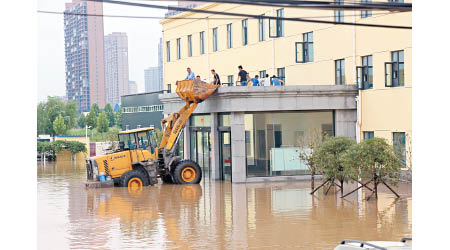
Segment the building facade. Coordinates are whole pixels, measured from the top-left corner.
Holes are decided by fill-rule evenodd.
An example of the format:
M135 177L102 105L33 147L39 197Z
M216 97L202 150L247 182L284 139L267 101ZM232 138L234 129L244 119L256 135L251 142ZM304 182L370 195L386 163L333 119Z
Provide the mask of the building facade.
M93 103L97 103L102 109L105 105L106 98L105 89L104 56L104 45L103 16L103 6L101 2L94 2L77 0L73 0L71 3L66 3L64 15L65 56L66 74L66 94L68 101L76 101L80 112L88 111ZM93 16L86 16L77 14L93 14Z
M157 66L158 67L150 67L144 70L145 78L145 92L154 92L161 91L163 88L163 83L161 77L160 78L161 70L160 72L161 67Z
M134 81L129 81L128 84L128 94L132 95L133 94L137 94L138 92L137 83Z
M225 164L214 158L214 150L223 152L219 133L214 140L211 135L221 128L220 115L229 112L238 129L235 135L231 125L231 161L233 182L246 182L254 180L258 176L291 175L285 172L273 171L276 155L282 151L285 156L296 150L295 140L289 142L289 138L296 138L306 131L302 124L313 124L309 127L329 131L330 122L334 128L333 135L344 135L359 142L365 138L378 137L384 138L403 153L405 167L409 167L411 155L412 71L412 37L410 29L379 28L348 25L296 22L277 19L267 20L263 16L284 17L321 17L320 20L388 25L412 26L411 12L356 10L332 11L325 10L208 3L196 8L214 11L261 15L261 18L224 19L224 15L184 12L173 17L187 17L191 19L179 19L169 18L160 22L163 28L165 89L173 89L177 80L184 79L187 66L207 81L212 81L211 69L215 69L223 83L236 84L239 64L252 76L276 76L285 82L285 87L226 87L222 87L220 91L228 89L232 92L221 95L226 99L236 96L253 96L257 90L264 92L257 98L229 102L223 106L208 100L198 106L197 114L211 117L203 117L204 121L209 120L210 134L205 137L212 149L207 153L213 162L208 167L212 172L220 172ZM318 88L347 87L354 99L338 99L338 89L328 92L328 106L322 106L318 98L302 99L301 92L310 91L299 89L300 93L278 88ZM185 152L197 150L193 155L185 155L201 162L198 157L198 144L188 145L189 138L185 138ZM163 95L162 99L166 114L175 111L168 98ZM185 131L198 131L197 121L194 117ZM321 111L325 122L314 122L314 114L317 110ZM347 113L341 113L343 102L348 102ZM221 172L210 176L215 179L224 178ZM312 102L312 106L302 105L298 106L298 102ZM336 128L346 124L345 132ZM302 172L290 172L300 177ZM312 90L311 96L321 94ZM296 98L297 102L287 100L292 97ZM266 103L272 103L276 108L271 107ZM293 128L289 128L289 124L296 124ZM235 109L228 110L227 104ZM242 166L246 167L244 176ZM240 110L234 106L243 106Z
M106 98L106 102L111 104L114 108L115 104L120 104L120 96L129 94L129 76L128 53L128 39L126 33L120 32L114 32L111 34L106 35L104 39L105 55L105 76Z
M163 92L152 92L150 93L143 93L128 95L121 96L121 100L122 122L122 128L126 130L129 129L133 129L141 127L148 127L152 126L156 128L161 129L160 123L163 116L162 112L163 108L161 101L159 99L159 95Z

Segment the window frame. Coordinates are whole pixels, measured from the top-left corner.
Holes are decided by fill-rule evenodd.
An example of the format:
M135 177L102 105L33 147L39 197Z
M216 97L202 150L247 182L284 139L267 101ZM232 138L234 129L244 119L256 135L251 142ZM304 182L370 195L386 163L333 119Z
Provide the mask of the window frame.
M214 27L216 28L213 28L213 52L219 51L218 50L218 27Z
M345 85L345 59L337 59L339 60L335 60L335 84L338 85ZM338 74L339 72L339 76L338 78Z
M228 23L230 24L227 24L227 47L228 49L233 48L233 44L232 27L232 23Z
M401 87L405 86L404 61L404 50L400 50L396 51L392 51L391 54L391 62L385 62L385 87ZM402 81L400 80L403 79Z
M265 18L259 18L258 21L259 35L259 39L260 43L261 41L265 41L266 40L265 37ZM263 16L264 16L264 14L260 15Z
M171 61L170 48L170 41L166 41L166 56L167 62L170 62Z
M192 57L193 55L192 40L192 35L188 35L188 40L187 38L188 42L188 57Z
M334 10L334 22L336 23L340 23L344 22L344 10ZM334 4L337 5L341 5L345 2L342 0L334 0Z
M374 135L374 131L363 131L363 140L366 140L371 139L375 137ZM368 135L367 137L366 139L366 135Z
M242 19L242 40L243 46L244 46L248 45L248 19L244 19L243 21Z
M372 16L372 10L367 9L365 10L361 10L361 18L367 18ZM365 4L370 3L373 1L371 0L361 0L361 4Z
M177 43L177 59L180 60L181 58L181 38L178 38L176 39Z
M283 68L277 68L277 78L278 78L283 81L282 86L286 84L286 76L285 67L281 67ZM279 73L282 72L282 74Z
M372 55L368 55L366 56L362 56L361 59L361 65L363 66L358 66L356 67L357 75L357 85L359 90L373 89L373 68ZM372 79L372 81L368 80Z
M313 32L302 33L303 39L303 47L302 49L303 61L301 62L305 63L310 62L314 62L314 43ZM311 38L311 42L310 40L309 38ZM310 53L308 52L313 51Z
M205 32L203 31L202 30L199 34L200 44L200 54L205 54L205 49L204 36Z

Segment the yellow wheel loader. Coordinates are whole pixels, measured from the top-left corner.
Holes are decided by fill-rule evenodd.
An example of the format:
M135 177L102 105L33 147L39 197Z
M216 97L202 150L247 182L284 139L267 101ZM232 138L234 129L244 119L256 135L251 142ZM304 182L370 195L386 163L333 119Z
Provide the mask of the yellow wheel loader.
M156 135L153 128L141 128L119 132L119 150L105 155L87 158L87 177L88 181L102 181L109 180L122 187L128 187L129 190L139 190L144 186L156 184L158 177L162 179L163 183L184 184L196 184L200 182L202 177L202 171L198 164L194 161L180 158L174 152L181 132L184 127L186 122L194 111L198 104L205 100L215 92L219 85L210 84L197 80L185 80L181 81L177 81L177 87L176 92L178 96L186 101L186 105L177 112L172 113L161 121L163 136L159 145L157 145Z

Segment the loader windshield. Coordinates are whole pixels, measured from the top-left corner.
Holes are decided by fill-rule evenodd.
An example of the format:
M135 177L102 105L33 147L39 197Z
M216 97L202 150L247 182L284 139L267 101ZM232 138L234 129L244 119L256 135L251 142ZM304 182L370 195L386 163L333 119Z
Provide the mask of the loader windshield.
M145 132L141 132L137 133L139 148L144 149L146 149L149 145L148 135L147 131L143 131Z

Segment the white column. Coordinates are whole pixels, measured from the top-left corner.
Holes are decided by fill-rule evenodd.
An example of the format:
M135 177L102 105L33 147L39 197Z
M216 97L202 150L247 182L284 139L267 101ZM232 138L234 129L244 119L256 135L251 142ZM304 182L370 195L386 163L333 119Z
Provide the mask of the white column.
M218 127L218 114L216 113L212 113L210 114L211 128L211 159L210 164L211 162L210 170L211 168L211 179L214 180L219 180L220 178L220 143Z
M231 137L232 159L232 182L246 182L245 146L245 127L244 123L245 113L243 112L232 112L231 115Z

